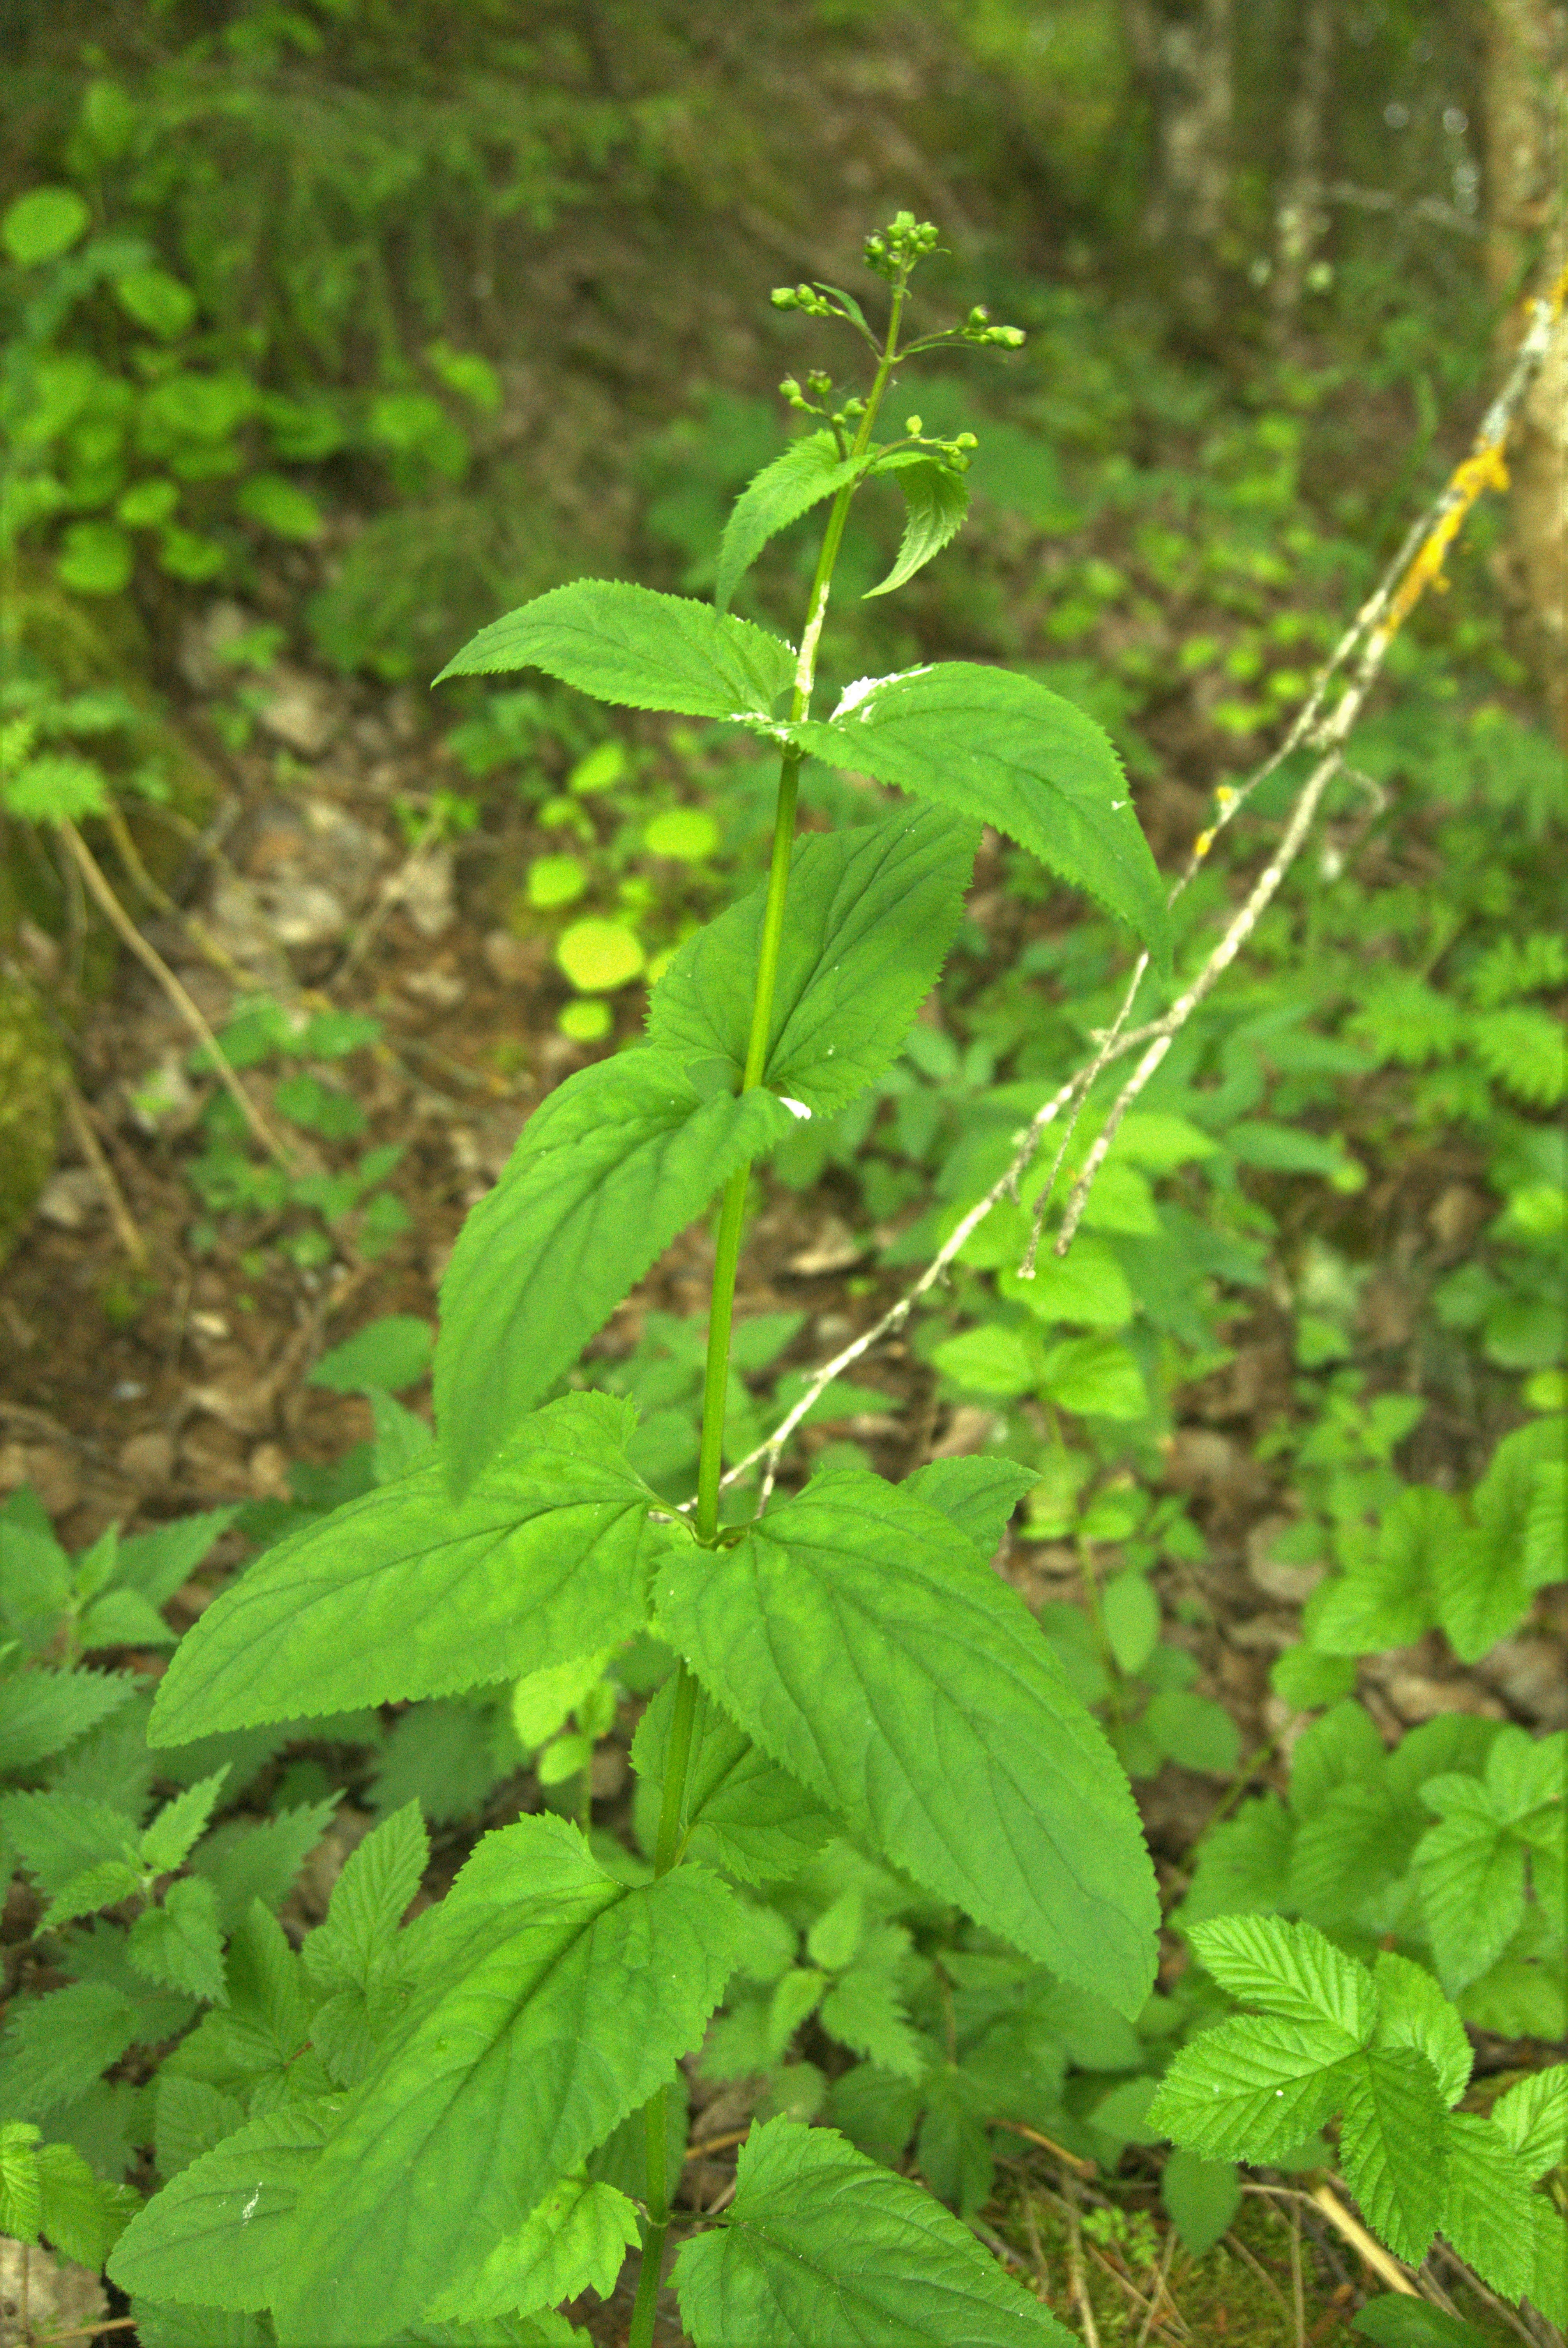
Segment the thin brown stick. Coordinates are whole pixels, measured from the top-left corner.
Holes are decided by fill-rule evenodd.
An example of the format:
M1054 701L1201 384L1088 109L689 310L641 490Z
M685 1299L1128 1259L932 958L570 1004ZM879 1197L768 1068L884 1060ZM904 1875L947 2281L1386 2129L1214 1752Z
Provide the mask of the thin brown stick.
M1097 2166L1093 2161L1072 2154L1046 2135L1026 2125L1007 2119L999 2119L991 2123L1017 2135L1050 2153L1055 2160L1084 2178L1093 2178L1098 2174Z
M146 968L210 1056L218 1076L241 1113L250 1130L272 1159L288 1172L295 1170L293 1158L268 1125L244 1088L207 1020L179 980L130 918L75 826L67 819L58 827L85 882L119 936Z
M122 811L111 798L101 812L118 856L131 880L151 904L179 925L202 957L241 991L258 991L261 982L235 960L196 914L179 904L149 871Z
M1161 2302L1165 2301L1184 2333L1187 2329L1168 2296L1167 2284L1177 2245L1176 2229L1173 2225L1168 2227L1155 2281L1154 2291L1133 2348L1145 2348L1155 2322L1166 2322L1160 2312Z
M683 2165L694 2163L722 2150L733 2147L744 2142L751 2131L749 2123L746 2127L727 2132L714 2137L689 2145L683 2156Z
M1042 2304L1049 2304L1050 2291L1050 2272L1042 2244L1034 2207L1033 2196L1026 2178L1020 2195L1020 2205L1037 2279L1037 2296Z
M67 2332L39 2334L37 2348L56 2348L56 2343L76 2339L95 2337L104 2333L134 2328L138 2319L131 2316L106 2320L94 2325L76 2327Z
M1378 2277L1392 2290L1406 2295L1421 2296L1408 2270L1379 2245L1346 2207L1328 2186L1321 2184L1310 2189L1308 2197Z
M1289 2233L1292 2289L1296 2333L1296 2348L1306 2348L1305 2304L1299 2213L1297 2205L1292 2203L1290 2210L1290 2227Z
M66 1108L77 1143L98 1183L123 1250L138 1272L146 1272L149 1260L148 1244L134 1219L120 1183L94 1131L87 1107L75 1086L67 1084L63 1090Z

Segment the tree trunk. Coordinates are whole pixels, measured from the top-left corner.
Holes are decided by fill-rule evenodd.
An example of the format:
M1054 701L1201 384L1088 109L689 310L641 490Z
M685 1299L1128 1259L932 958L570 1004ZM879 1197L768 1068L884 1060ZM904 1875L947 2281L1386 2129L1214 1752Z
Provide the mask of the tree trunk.
M1276 218L1276 244L1269 296L1276 336L1287 331L1299 307L1307 273L1327 221L1321 207L1325 136L1336 26L1334 0L1303 0L1296 88L1286 112L1285 126L1286 165Z
M1568 155L1568 9L1553 0L1489 0L1485 67L1486 265L1489 284L1503 315L1504 349L1511 351L1520 334L1519 295L1551 283L1568 261L1564 174ZM1554 729L1568 747L1568 322L1560 320L1553 349L1522 415L1510 452L1512 568L1516 592L1528 615L1529 650L1541 671Z
M1227 217L1230 188L1230 147L1234 101L1232 51L1232 0L1124 0L1124 19L1130 54L1152 114L1153 166L1143 222L1145 238L1171 266L1184 316L1201 330L1214 324L1218 313L1221 285L1221 242Z

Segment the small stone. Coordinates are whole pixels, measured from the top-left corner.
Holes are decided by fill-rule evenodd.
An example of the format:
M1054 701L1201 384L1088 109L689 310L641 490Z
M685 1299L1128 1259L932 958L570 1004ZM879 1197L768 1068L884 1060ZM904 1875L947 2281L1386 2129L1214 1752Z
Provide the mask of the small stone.
M42 2246L28 2247L8 2237L0 2237L0 2308L5 2320L4 2336L21 2338L20 2310L25 2288L29 2316L25 2336L39 2339L87 2334L100 2325L108 2313L108 2299L98 2277L85 2267L59 2259ZM18 2330L12 2334L10 2318L18 2318Z
M71 1168L56 1172L46 1182L37 1200L36 1212L42 1220L60 1229L74 1231L82 1229L91 1218L103 1210L104 1200L97 1175L91 1168Z
M1277 1560L1269 1553L1274 1543L1296 1526L1297 1519L1280 1516L1268 1517L1251 1529L1247 1540L1248 1572L1253 1581L1269 1596L1288 1604L1301 1604L1327 1573L1327 1560L1296 1563Z
M327 943L337 938L347 925L348 914L337 894L318 883L290 881L277 884L261 892L273 935L283 947L301 950Z
M151 1491L167 1483L173 1474L177 1449L171 1437L162 1430L151 1430L128 1437L119 1449L118 1457L120 1469L139 1491Z
M282 663L270 673L264 686L258 689L252 706L261 726L289 748L308 758L321 756L341 727L341 716L331 689L322 679Z
M289 1457L282 1446L274 1441L263 1441L254 1447L249 1457L249 1468L252 1488L260 1498L286 1498L290 1497L289 1470Z
M32 1488L47 1514L56 1519L67 1516L79 1503L82 1494L81 1475L74 1455L62 1446L44 1444L25 1447L25 1480Z
M837 1217L827 1217L814 1241L785 1262L788 1272L802 1277L823 1276L849 1269L859 1262L866 1251L864 1246Z
M547 958L541 941L516 937L508 931L497 929L487 933L483 942L484 956L492 974L501 984L522 984L537 979L544 969Z
M454 860L448 850L437 848L396 882L395 894L422 937L439 937L456 920Z
M960 1406L954 1410L944 1436L931 1449L932 1459L966 1457L979 1452L992 1437L998 1425L997 1413L976 1406Z
M196 693L211 694L232 684L238 671L221 657L226 649L254 632L261 624L257 614L231 599L215 601L201 616L189 618L181 629L176 662L185 681Z
M1505 1719L1505 1706L1494 1697L1489 1696L1464 1679L1440 1680L1412 1672L1399 1672L1389 1676L1384 1683L1388 1697L1407 1725L1415 1725L1450 1712L1462 1712L1491 1719Z
M256 1378L241 1375L217 1379L190 1390L187 1399L190 1410L210 1416L241 1435L259 1435L272 1423L275 1404L274 1382L269 1377Z
M626 1755L620 1746L612 1742L604 1742L597 1746L592 1755L589 1771L592 1797L597 1800L611 1800L620 1793L626 1782L628 1768Z
M466 983L455 973L435 969L415 971L405 973L401 982L404 991L418 1001L425 1002L440 1010L452 1010L464 1001L467 993Z

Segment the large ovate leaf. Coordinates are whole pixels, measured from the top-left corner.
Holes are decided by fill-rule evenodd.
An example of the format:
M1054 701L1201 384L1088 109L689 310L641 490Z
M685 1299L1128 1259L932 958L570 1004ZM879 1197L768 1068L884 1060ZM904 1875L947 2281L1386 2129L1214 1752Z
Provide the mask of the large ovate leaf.
M836 2132L777 2118L753 2132L740 2154L735 2198L723 2228L685 2244L674 2271L683 2319L698 2348L1070 2348L1071 2338L931 2195L859 2153Z
M1132 929L1163 968L1170 964L1170 935L1163 885L1131 802L1129 788L1114 747L1095 721L1040 684L1000 668L951 662L852 685L829 720L792 726L789 736L806 751L844 770L861 772L1001 829L1071 885L1084 890Z
M287 2260L288 2232L302 2189L343 2109L341 2098L286 2106L258 2117L180 2172L132 2220L113 2255L110 2278L128 2292L241 2312L259 2312L270 2306Z
M766 716L793 677L796 657L787 643L762 628L715 611L706 603L620 582L584 580L549 592L482 629L453 657L436 678L537 668L600 700L626 706L714 718Z
M533 1817L484 1838L426 1926L420 1978L406 2013L383 2043L303 2192L273 2306L282 2348L375 2348L421 2312L437 2293L475 2281L498 2243L631 2111L669 2078L678 2057L694 2046L731 1972L739 1925L733 1898L711 1873L688 1866L636 1890L602 1873L573 1826Z
M675 1054L643 1048L596 1064L568 1079L530 1118L497 1185L477 1205L462 1230L442 1287L434 1389L449 1483L460 1493L514 1435L525 1413L570 1365L623 1296L735 1169L774 1146L794 1124L790 1112L766 1089L701 1097Z
M704 1691L699 1692L687 1784L686 1810L690 1853L698 1859L711 1859L744 1882L763 1882L792 1876L835 1832L835 1822L796 1780L762 1751ZM641 1721L631 1750L639 1778L661 1795L676 1683L671 1679L656 1694Z
M867 599L890 593L903 584L950 541L963 523L968 509L968 490L962 477L953 467L931 457L900 456L894 469L905 499L906 524L898 553L892 569L879 583L866 592Z
M805 836L797 844L792 862L764 1083L820 1114L839 1109L892 1062L936 980L958 922L977 843L977 828L936 809L904 810L882 824ZM739 1073L745 1062L766 887L741 901L683 943L651 997L650 1044L684 1060L721 1056Z
M660 1629L763 1748L911 1876L1068 1978L1091 1986L1129 2014L1139 2011L1153 1975L1157 1905L1154 1880L1129 1788L1099 1727L1077 1698L1027 1609L935 1509L872 1476L832 1475L754 1523L732 1550L673 1550L655 1575Z
M438 1457L288 1537L221 1592L181 1642L159 1689L149 1732L153 1743L169 1746L253 1723L441 1694L528 1672L559 1655L616 1643L645 1620L644 1587L654 1536L646 1515L651 1497L623 1456L634 1414L608 1397L588 1394L564 1396L523 1422L505 1453L459 1502L450 1499Z
M842 458L833 434L823 429L798 440L754 475L735 502L721 542L713 599L718 613L725 613L740 580L770 539L866 469L867 459Z

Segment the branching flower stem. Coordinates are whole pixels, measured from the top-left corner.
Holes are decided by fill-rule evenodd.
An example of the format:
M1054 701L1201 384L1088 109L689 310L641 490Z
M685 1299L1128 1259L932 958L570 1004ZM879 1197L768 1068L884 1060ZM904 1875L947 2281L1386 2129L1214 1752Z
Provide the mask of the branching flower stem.
M699 1541L712 1546L718 1535L725 1411L734 1298L750 1168L743 1164L724 1187L716 1238L705 1369L695 1533ZM782 756L774 837L742 1093L761 1086L767 1062L794 836L800 752L791 747ZM651 2348L669 2221L667 2130L668 2088L661 2088L644 2107L648 2185L641 2266L629 2336L629 2348ZM693 1748L699 1688L695 1676L682 1660L676 1677L654 1859L656 1878L678 1863L684 1839L687 1787ZM851 479L833 499L808 601L792 695L791 723L807 716L815 680L816 655L850 503L857 482ZM887 333L850 453L851 460L864 456L895 366L907 269L895 280Z
M1197 838L1168 898L1173 904L1203 865L1218 836L1263 782L1298 747L1324 753L1298 791L1278 846L1201 968L1163 1017L1130 1029L1126 1024L1149 963L1140 956L1112 1026L1098 1038L1095 1055L1046 1101L1018 1138L1010 1166L960 1220L910 1288L871 1325L811 1374L803 1391L774 1431L720 1479L727 1487L763 1463L761 1507L770 1498L784 1447L830 1383L905 1323L917 1303L943 1278L975 1230L1003 1199L1012 1200L1048 1129L1067 1108L1073 1112L1056 1168L1091 1088L1104 1068L1136 1049L1143 1055L1118 1097L1069 1198L1054 1251L1064 1254L1081 1218L1092 1182L1129 1108L1151 1079L1183 1026L1245 944L1305 844L1328 786L1345 770L1345 747L1394 639L1426 589L1440 577L1448 551L1482 490L1507 486L1504 450L1510 429L1543 364L1568 297L1568 269L1527 305L1528 324L1505 384L1482 417L1469 454L1416 523L1319 673L1281 745L1240 785L1216 788L1214 819ZM1035 1207L1035 1225L1020 1274L1031 1273L1056 1170ZM1350 674L1337 700L1328 706L1333 682L1348 667Z

